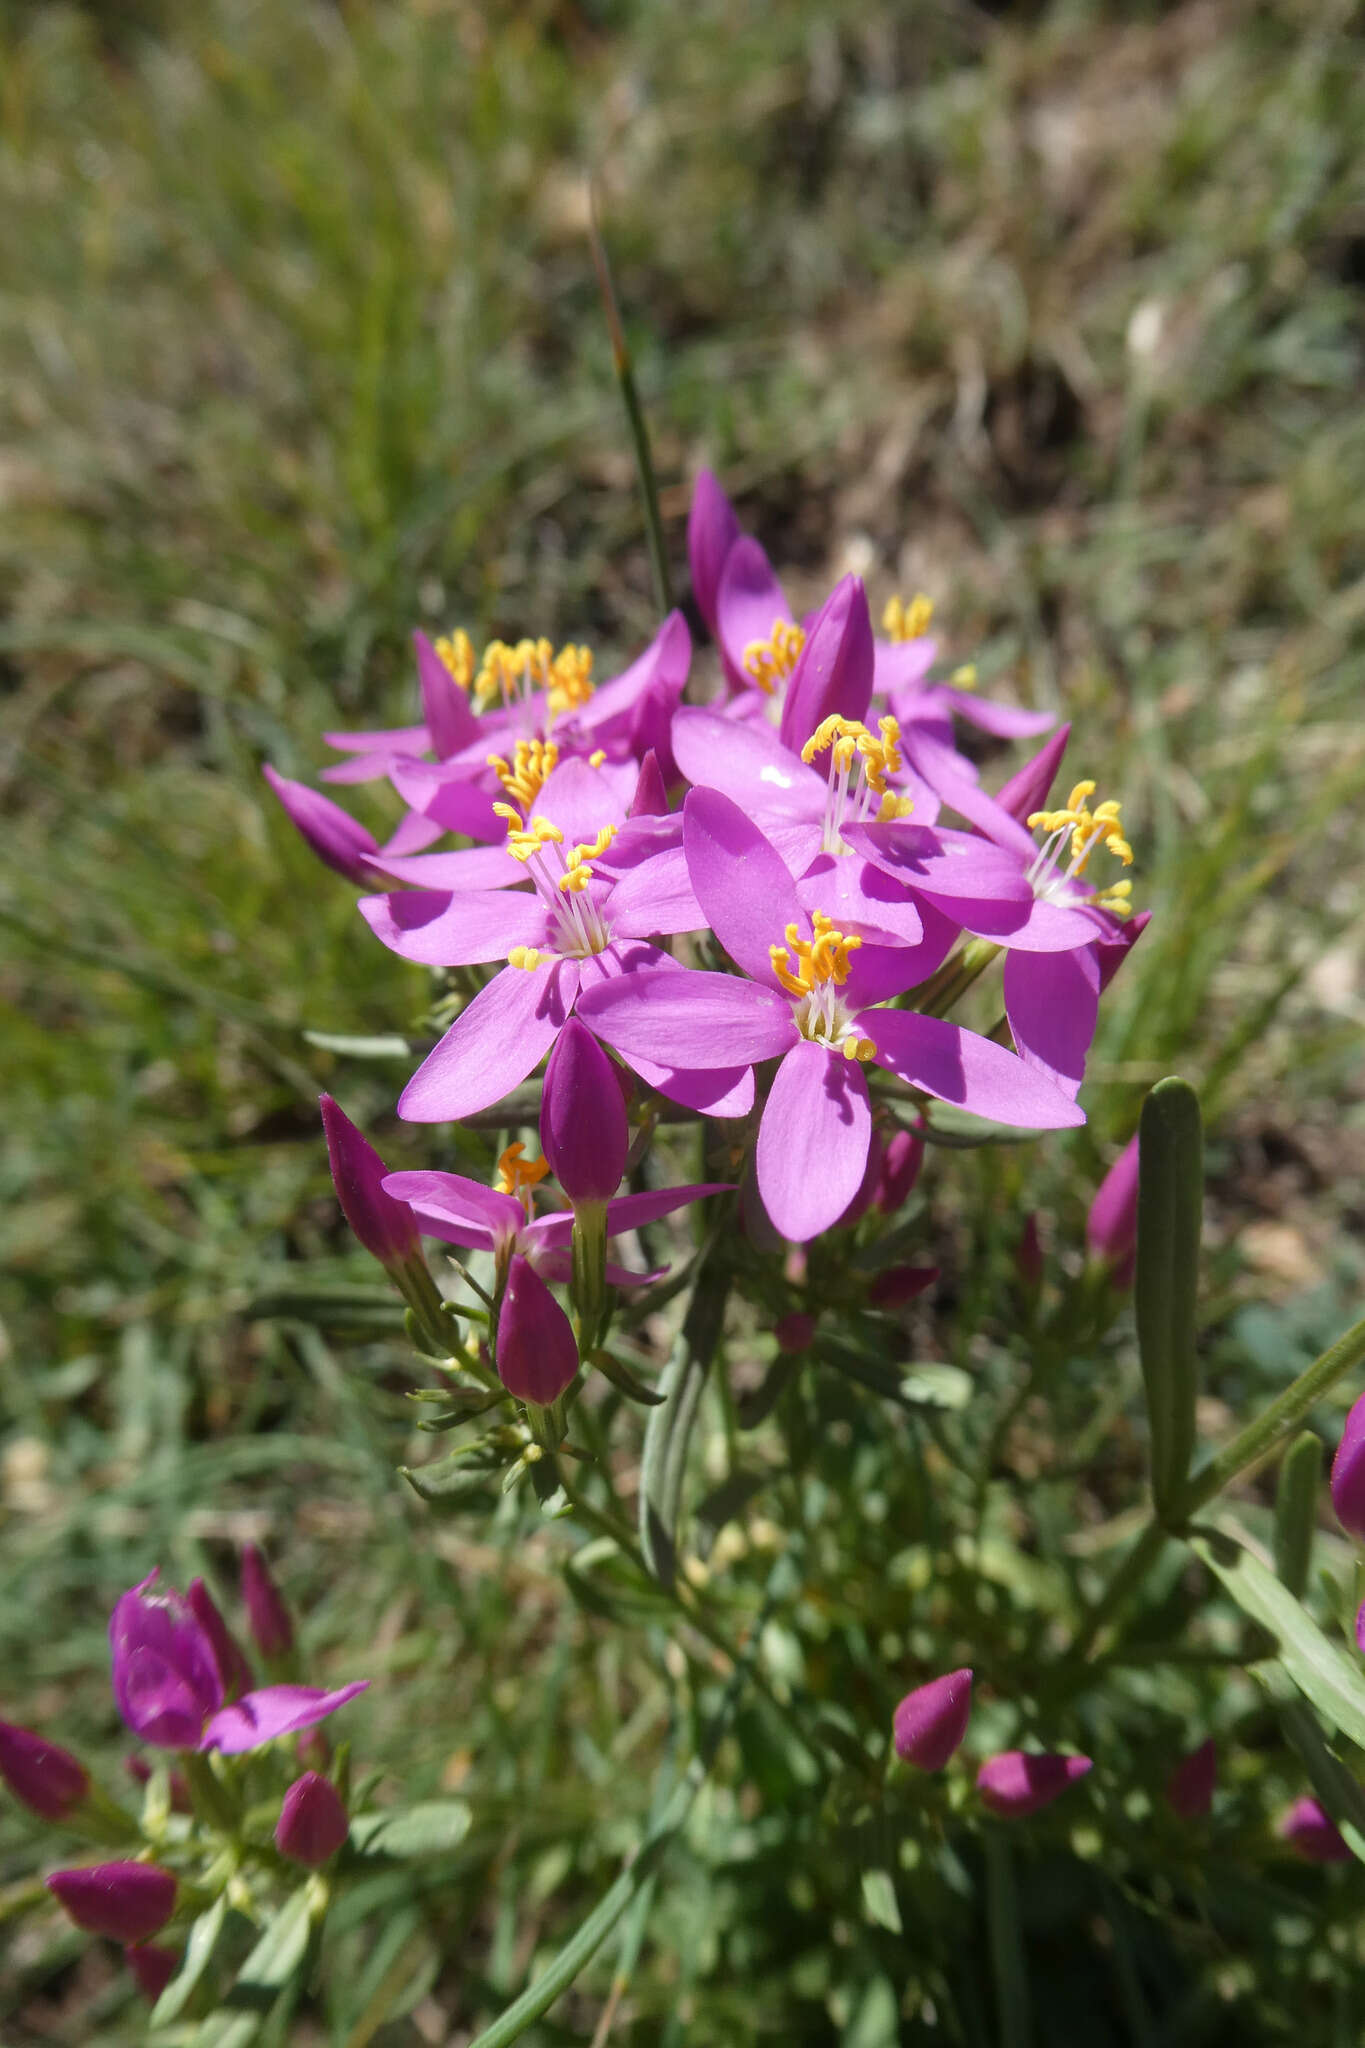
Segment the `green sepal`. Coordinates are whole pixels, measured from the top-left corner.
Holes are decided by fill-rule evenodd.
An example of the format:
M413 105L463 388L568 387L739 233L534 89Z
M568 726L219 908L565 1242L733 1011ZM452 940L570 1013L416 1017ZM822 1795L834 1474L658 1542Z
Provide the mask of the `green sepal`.
M1313 1431L1303 1431L1292 1441L1281 1462L1275 1502L1274 1557L1278 1577L1295 1598L1302 1599L1308 1583L1322 1469L1322 1443Z

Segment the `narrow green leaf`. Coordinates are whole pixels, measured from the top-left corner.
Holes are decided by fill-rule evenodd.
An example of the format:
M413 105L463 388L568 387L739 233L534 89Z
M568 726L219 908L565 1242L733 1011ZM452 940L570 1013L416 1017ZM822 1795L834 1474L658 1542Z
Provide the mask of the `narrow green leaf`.
M1365 1676L1318 1627L1286 1587L1246 1549L1221 1533L1203 1530L1191 1535L1191 1545L1243 1612L1270 1631L1278 1641L1280 1660L1286 1672L1307 1698L1344 1736L1365 1747Z
M641 1381L618 1355L604 1348L599 1348L591 1354L591 1363L622 1393L630 1400L648 1407L662 1406L666 1395Z
M362 1856L403 1859L444 1854L458 1846L468 1832L472 1819L471 1809L462 1801L449 1800L424 1803L396 1811L359 1815L351 1822L350 1843Z
M196 1919L190 1931L184 1955L178 1972L161 1993L151 2013L149 2024L154 2029L167 2025L179 2017L201 1980L219 1939L228 1909L227 1898L224 1892Z
M1275 1503L1274 1554L1277 1573L1289 1592L1301 1600L1308 1584L1322 1466L1322 1443L1313 1431L1304 1431L1291 1443L1281 1463Z
M1135 1297L1137 1328L1151 1440L1152 1489L1158 1516L1166 1522L1177 1516L1195 1441L1195 1407L1198 1388L1195 1333L1202 1198L1202 1129L1197 1097L1188 1083L1172 1076L1156 1084L1145 1101L1140 1124L1138 1222Z
M894 1881L890 1872L885 1868L864 1869L861 1875L861 1892L865 1918L897 1935L902 1933L902 1921Z
M313 1927L313 1915L320 1896L315 1879L311 1879L285 1902L248 1956L235 1982L217 2010L205 2021L198 2038L199 2048L252 2048L277 2001L306 1964Z
M1359 1861L1365 1862L1365 1791L1326 1743L1315 1715L1302 1701L1293 1701L1280 1710L1287 1735L1300 1757L1319 1801L1332 1818L1342 1827L1343 1836Z
M360 1035L337 1034L306 1029L302 1035L307 1043L317 1048L350 1057L365 1059L409 1059L426 1048L430 1041L411 1040L398 1034Z
M989 1828L983 1837L986 1867L986 1906L990 1959L995 1984L1000 2048L1031 2048L1032 2034L1030 1998L1020 1919L1017 1888L1009 1846L998 1829Z
M677 1565L677 1529L687 1454L701 1393L721 1338L729 1286L718 1239L713 1239L698 1266L694 1288L682 1329L658 1383L664 1404L651 1411L645 1429L639 1498L641 1548L652 1573L664 1587L673 1587Z
M403 1329L405 1312L402 1301L389 1289L342 1285L337 1287L283 1288L264 1291L249 1303L245 1313L250 1320L292 1319L328 1329L355 1331L397 1331Z

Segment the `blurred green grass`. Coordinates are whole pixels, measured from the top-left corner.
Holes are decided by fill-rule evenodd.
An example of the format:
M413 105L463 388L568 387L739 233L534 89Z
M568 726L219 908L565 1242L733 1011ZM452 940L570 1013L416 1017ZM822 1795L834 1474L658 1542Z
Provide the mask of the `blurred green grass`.
M0 1184L4 1708L107 1743L100 1632L108 1600L155 1556L182 1579L247 1530L277 1543L327 1669L373 1639L421 1739L372 1694L356 1725L362 1748L430 1788L454 1751L474 1753L480 1797L514 1811L535 1793L571 1840L624 1698L652 1755L671 1710L655 1679L560 1611L544 1550L433 1537L392 1476L408 1437L392 1355L246 1321L263 1266L364 1276L337 1226L316 1125L315 1093L331 1085L397 1164L429 1159L432 1140L392 1122L399 1071L336 1061L301 1034L401 1030L424 1004L421 978L379 950L270 805L257 764L315 779L324 725L401 719L412 703L405 637L414 621L592 639L603 667L651 629L647 555L584 237L583 172L594 170L655 442L676 563L691 476L709 460L772 552L810 582L857 565L875 595L926 588L955 653L1077 722L1077 762L1124 798L1152 927L1114 991L1089 1090L1092 1130L1019 1166L951 1165L930 1197L945 1260L1004 1259L1020 1200L1044 1211L1054 1247L1076 1242L1087 1195L1150 1080L1175 1066L1206 1089L1228 1295L1351 1292L1365 1140L1360 1094L1365 485L1365 39L1352 6L1205 0L1163 9L588 4L489 10L455 0L165 9L0 8L0 799L0 996L7 1090ZM492 1988L516 1988L529 1850L510 1850L501 1904L478 1909ZM43 2038L84 2039L80 2007L50 2015ZM606 1827L582 1853L588 1878L623 1844ZM26 1868L22 1830L3 1818L5 1870ZM749 2038L717 2006L711 2039Z

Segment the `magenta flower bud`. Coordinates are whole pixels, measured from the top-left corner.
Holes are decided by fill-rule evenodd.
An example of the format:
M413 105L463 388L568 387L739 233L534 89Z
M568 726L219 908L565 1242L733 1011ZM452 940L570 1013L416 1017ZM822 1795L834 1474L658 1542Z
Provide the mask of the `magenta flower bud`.
M1037 1217L1034 1212L1029 1212L1025 1219L1023 1230L1016 1249L1016 1264L1019 1276L1025 1286L1034 1289L1041 1286L1045 1271L1045 1263L1040 1240Z
M294 1781L286 1794L273 1839L282 1854L311 1868L318 1868L336 1853L349 1834L349 1818L340 1797L328 1779L312 1770Z
M1363 1603L1357 1612L1355 1623L1355 1636L1358 1648L1365 1655L1365 1603Z
M809 625L805 644L790 678L782 708L780 736L783 745L798 753L827 717L834 715L861 721L867 713L871 699L875 659L874 640L865 588L860 578L850 575L843 577Z
M173 1588L156 1586L157 1571L120 1597L113 1610L109 1629L114 1697L119 1713L131 1730L145 1741L161 1747L189 1749L198 1747L206 1719L223 1705L223 1684L211 1639L185 1599Z
M244 1652L232 1634L202 1579L197 1577L190 1584L185 1595L187 1604L210 1640L218 1667L225 1698L231 1699L250 1689L253 1681L251 1669Z
M938 1268L919 1268L906 1265L888 1269L876 1276L869 1286L868 1297L871 1304L889 1312L906 1305L926 1289L938 1276Z
M899 1702L894 1715L893 1736L896 1753L901 1759L927 1772L943 1768L964 1739L971 1710L972 1670L965 1667L915 1688Z
M1092 1769L1092 1760L1086 1756L1008 1751L988 1759L978 1771L977 1788L983 1803L992 1813L1005 1818L1023 1818L1044 1808Z
M813 1317L799 1311L792 1311L780 1318L774 1326L774 1334L779 1352L786 1354L801 1353L808 1349L814 1337L816 1325Z
M1352 1860L1352 1852L1336 1825L1316 1800L1310 1797L1302 1797L1291 1806L1279 1822L1279 1833L1303 1860L1319 1863L1332 1863Z
M262 1552L256 1544L248 1543L243 1546L241 1557L241 1590L248 1617L248 1627L253 1641L265 1659L273 1661L288 1655L294 1644L293 1624L287 1608L274 1583Z
M143 1995L150 2002L154 2004L180 1967L181 1957L178 1951L167 1948L150 1945L125 1948L125 1960Z
M669 808L667 790L657 753L653 747L647 749L642 759L636 787L626 814L629 819L645 816L666 816Z
M607 1202L615 1193L625 1170L630 1133L615 1067L588 1028L572 1015L561 1029L546 1067L540 1118L541 1148L561 1186L574 1202Z
M399 1266L420 1254L420 1234L411 1207L385 1192L382 1183L387 1169L377 1153L328 1093L319 1097L333 1183L346 1220L362 1246L385 1267Z
M1330 1487L1334 1510L1343 1528L1356 1537L1365 1539L1365 1394L1351 1407L1331 1468Z
M702 469L697 476L688 520L687 541L693 593L699 610L708 628L715 635L718 591L726 556L740 535L739 521L730 502L714 474L708 469Z
M375 877L365 864L366 857L379 851L378 843L371 833L333 801L303 783L283 777L268 764L263 767L263 775L300 835L322 862L351 882L373 888Z
M923 1159L924 1148L923 1141L910 1131L899 1128L886 1142L881 1172L875 1196L876 1206L881 1213L890 1214L899 1209L907 1199L917 1180Z
M1072 727L1065 723L1052 735L1039 752L1010 778L997 793L996 803L1022 824L1030 815L1044 808L1067 745Z
M511 1260L498 1319L496 1367L503 1384L517 1399L543 1406L550 1406L571 1385L579 1366L578 1348L569 1320L543 1280L519 1252Z
M1190 1821L1205 1817L1210 1812L1217 1775L1217 1754L1214 1740L1209 1738L1179 1763L1170 1774L1166 1782L1165 1795L1170 1808L1183 1820Z
M1115 1286L1126 1287L1131 1284L1135 1261L1139 1164L1138 1139L1136 1133L1111 1167L1094 1195L1087 1219L1086 1238L1092 1257L1109 1267Z
M85 1800L89 1787L89 1776L77 1758L65 1749L20 1726L0 1721L0 1774L13 1796L46 1821L61 1821Z
M154 1865L127 1861L116 1861L101 1865L57 1871L45 1881L75 1925L88 1933L109 1937L123 1944L137 1944L159 1931L171 1917L175 1906L177 1882L173 1873Z

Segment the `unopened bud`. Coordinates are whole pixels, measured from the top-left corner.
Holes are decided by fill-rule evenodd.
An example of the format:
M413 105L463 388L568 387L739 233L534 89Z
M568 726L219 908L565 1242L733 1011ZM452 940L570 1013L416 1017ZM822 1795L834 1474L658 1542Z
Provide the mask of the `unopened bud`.
M420 1256L420 1236L416 1219L409 1205L386 1193L382 1185L387 1169L377 1153L329 1094L321 1095L320 1104L333 1183L346 1220L363 1247L390 1270Z
M1330 1488L1334 1510L1343 1528L1356 1537L1365 1539L1365 1394L1351 1407L1331 1469Z
M152 1945L126 1947L124 1952L125 1960L143 1995L151 2003L155 2003L180 1967L181 1957L176 1950Z
M1350 1862L1353 1853L1338 1828L1317 1801L1309 1796L1295 1801L1281 1819L1279 1833L1303 1860L1319 1863Z
M964 1738L970 1716L973 1674L971 1668L963 1668L919 1686L902 1699L895 1710L893 1732L896 1755L920 1769L933 1772L944 1767Z
M294 1631L290 1614L274 1583L263 1554L257 1545L248 1543L243 1546L241 1558L241 1589L252 1639L265 1659L275 1661L287 1656L294 1646Z
M913 1189L921 1168L924 1151L924 1142L911 1131L898 1128L886 1142L875 1202L880 1212L891 1215L902 1206Z
M357 885L374 887L374 873L365 866L366 857L379 853L378 843L372 834L335 803L303 783L283 777L267 764L261 772L297 830L318 858L330 868Z
M321 1867L339 1849L349 1834L349 1819L343 1803L329 1780L315 1771L309 1771L294 1782L286 1793L274 1837L276 1845L282 1854L311 1868Z
M1086 1227L1087 1244L1092 1255L1109 1268L1114 1285L1124 1289L1132 1283L1136 1253L1138 1182L1138 1138L1135 1134L1109 1170L1092 1200Z
M1028 1212L1016 1250L1016 1264L1020 1279L1027 1289L1036 1290L1041 1286L1045 1271L1045 1262L1040 1239L1037 1216L1034 1212Z
M571 1016L560 1032L546 1067L539 1125L543 1152L557 1179L572 1201L605 1202L614 1195L625 1170L630 1138L624 1104L614 1065L585 1024Z
M1182 1819L1188 1821L1204 1818L1210 1812L1217 1775L1217 1754L1215 1741L1210 1737L1177 1765L1166 1780L1165 1795L1169 1806Z
M543 1280L521 1254L512 1255L498 1319L496 1368L504 1386L518 1399L548 1408L570 1387L579 1366L579 1352L569 1320Z
M202 1579L196 1577L186 1589L186 1602L208 1637L222 1678L224 1697L230 1700L251 1689L254 1677L245 1654L233 1635Z
M12 1794L38 1816L49 1821L61 1821L86 1799L89 1788L88 1774L77 1758L65 1749L20 1726L0 1721L0 1773Z
M75 1925L89 1933L106 1936L126 1945L146 1940L163 1926L174 1912L177 1882L173 1873L154 1865L123 1860L95 1866L57 1871L45 1880Z
M808 1349L814 1338L816 1325L812 1317L800 1311L792 1311L781 1317L774 1326L774 1335L779 1352L786 1354L798 1354Z
M886 1270L875 1277L869 1286L868 1297L871 1304L885 1311L893 1311L906 1305L931 1285L938 1276L938 1269L898 1266Z
M996 1815L1007 1818L1024 1818L1047 1806L1092 1769L1092 1760L1084 1756L1010 1751L989 1758L978 1771L977 1788L984 1805Z

